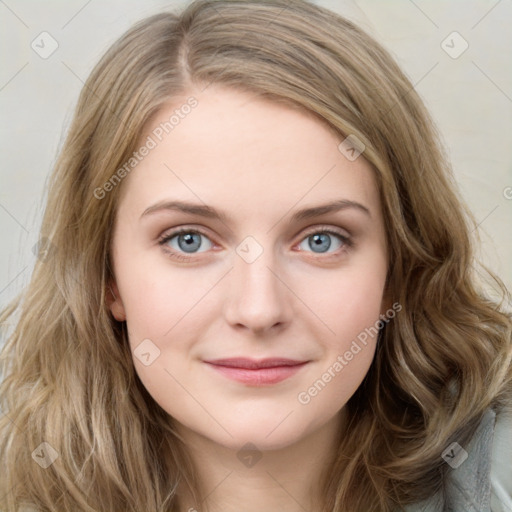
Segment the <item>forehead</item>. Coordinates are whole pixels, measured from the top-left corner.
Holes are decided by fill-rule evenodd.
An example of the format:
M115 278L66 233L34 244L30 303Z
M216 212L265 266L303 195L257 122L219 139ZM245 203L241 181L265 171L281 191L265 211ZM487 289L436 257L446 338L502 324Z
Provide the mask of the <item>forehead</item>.
M310 204L343 198L380 208L377 188L371 166L362 156L351 162L338 148L344 137L336 133L312 114L286 105L260 98L250 93L210 85L204 92L195 91L174 100L162 108L148 123L138 145L142 146L150 137L152 147L123 182L123 194L120 207L128 205L141 212L152 203L169 198L201 202L230 211L263 214L291 208L295 203ZM183 108L192 95L196 101L194 108Z

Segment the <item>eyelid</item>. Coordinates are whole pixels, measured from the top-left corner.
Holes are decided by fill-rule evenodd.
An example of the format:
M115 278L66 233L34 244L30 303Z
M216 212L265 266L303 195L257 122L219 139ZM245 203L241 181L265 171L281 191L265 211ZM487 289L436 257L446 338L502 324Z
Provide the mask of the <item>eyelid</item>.
M316 225L306 228L305 228L302 240L303 238L315 233L322 232L327 232L336 234L344 238L351 238L351 235L347 229L329 225L323 225Z

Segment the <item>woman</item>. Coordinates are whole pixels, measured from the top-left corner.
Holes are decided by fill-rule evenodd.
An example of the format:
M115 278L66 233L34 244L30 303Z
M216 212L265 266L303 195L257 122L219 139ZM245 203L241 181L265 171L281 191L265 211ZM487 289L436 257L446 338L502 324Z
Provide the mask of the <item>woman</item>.
M431 121L413 87L385 50L348 20L304 1L198 1L178 16L165 13L143 20L115 43L93 71L82 92L68 137L53 174L42 231L44 253L22 298L3 311L2 322L19 313L18 322L3 351L1 451L3 470L1 509L10 512L22 507L64 511L293 511L504 510L511 506L510 457L512 354L510 313L484 295L474 280L470 217L459 199Z

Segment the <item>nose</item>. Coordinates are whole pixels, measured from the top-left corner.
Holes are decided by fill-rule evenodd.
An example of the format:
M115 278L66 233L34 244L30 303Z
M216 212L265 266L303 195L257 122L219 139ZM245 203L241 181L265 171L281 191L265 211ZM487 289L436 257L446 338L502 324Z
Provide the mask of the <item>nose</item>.
M225 317L229 324L238 329L245 329L258 334L264 334L286 326L292 318L292 293L286 285L286 279L282 272L276 266L270 250L266 250L254 261L249 263L235 253L234 260L234 269L230 272L229 295L225 304Z

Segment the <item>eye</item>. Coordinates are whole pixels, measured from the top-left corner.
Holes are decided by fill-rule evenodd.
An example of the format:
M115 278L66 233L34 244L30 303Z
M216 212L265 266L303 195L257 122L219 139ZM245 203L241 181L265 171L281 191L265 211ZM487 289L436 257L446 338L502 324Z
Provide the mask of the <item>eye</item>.
M192 255L200 252L204 252L212 248L212 244L206 234L198 230L188 229L182 229L166 234L159 240L159 244L173 257L185 260L190 258L184 255L183 253ZM207 244L204 243L202 239L208 240ZM200 248L205 250L199 251Z
M193 255L210 250L214 246L207 234L197 229L188 229L182 228L165 234L160 238L158 243L170 257L180 260L186 261L191 259ZM349 236L329 228L316 228L316 230L310 232L299 245L299 250L308 252L308 248L313 252L317 254L324 254L333 255L338 252L346 250L352 246L352 242ZM332 239L336 239L333 245ZM305 242L308 247L304 247ZM207 241L206 245L203 240ZM333 248L334 250L328 251Z
M336 253L337 251L349 248L351 245L350 237L331 229L317 228L317 231L310 232L303 241L299 245L300 250L307 251L303 246L304 244L316 254L320 254L327 253L334 246L334 250L328 253L331 254ZM334 243L332 242L333 238L338 239Z

